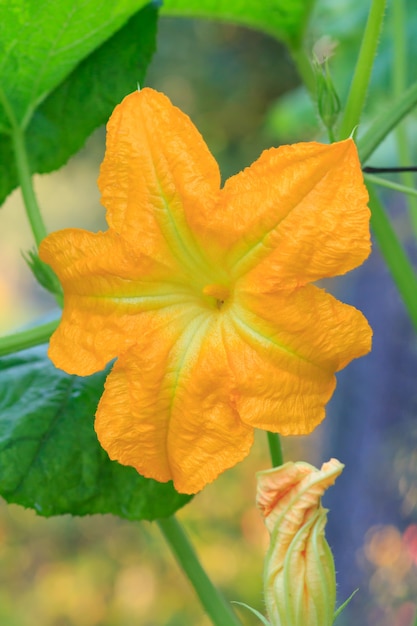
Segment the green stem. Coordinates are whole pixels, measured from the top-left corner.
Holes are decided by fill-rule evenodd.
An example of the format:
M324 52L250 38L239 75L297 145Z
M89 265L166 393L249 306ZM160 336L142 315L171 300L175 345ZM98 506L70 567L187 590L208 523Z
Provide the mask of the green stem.
M60 320L54 320L54 321L6 336L0 337L0 356L4 356L18 351L39 345L48 342L51 335L57 328Z
M379 247L405 304L415 329L417 330L417 278L412 266L374 190L372 185L368 184L368 189L370 197L370 206L372 214L371 221L371 225Z
M236 616L227 602L211 582L199 561L191 544L189 539L184 530L176 518L172 517L157 520L160 529L176 558L178 562L194 588L206 612L215 626L241 626L241 623Z
M397 98L405 91L407 83L407 70L408 66L406 48L406 17L405 4L404 0L396 0L392 4L392 21L393 29L394 53L393 57L394 61L392 76L392 82L394 97ZM409 148L409 143L405 124L397 125L395 134L397 143L399 162L404 165L411 163L411 152ZM410 197L408 202L411 223L415 234L417 237L417 199ZM402 172L401 179L404 185L408 187L414 187L414 175L410 172Z
M417 609L415 615L415 616L413 624L413 626L417 626Z
M26 149L24 132L16 119L12 108L2 90L0 88L0 100L5 110L7 116L11 125L11 130L10 134L13 146L16 166L27 216L38 248L40 243L46 236L47 232L41 213L34 190L32 180L28 157Z
M348 138L359 123L366 97L372 69L384 16L386 0L373 0L367 22L349 93L339 133L339 137L342 139Z
M364 178L371 183L396 191L403 193L410 196L417 197L417 189L400 184L394 182L378 176L367 174L365 174Z
M399 98L394 100L382 114L375 118L362 137L356 142L362 164L365 164L368 159L385 138L391 131L417 104L417 82L414 82Z
M329 127L327 130L329 141L330 143L334 143L336 140L336 139L333 128Z
M280 437L277 433L273 433L267 430L267 435L272 465L273 467L277 467L283 464L283 456L281 442Z
M33 185L26 148L24 134L20 127L13 128L12 137L16 163L21 190L27 215L37 247L39 247L40 243L46 236L47 232L40 210L34 190Z

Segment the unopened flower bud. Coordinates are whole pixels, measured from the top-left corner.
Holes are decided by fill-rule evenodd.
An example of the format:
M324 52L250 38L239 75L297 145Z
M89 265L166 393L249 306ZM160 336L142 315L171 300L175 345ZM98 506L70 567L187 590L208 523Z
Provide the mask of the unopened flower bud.
M270 546L265 560L264 581L265 601L269 620L272 626L329 626L333 625L336 594L336 583L333 557L324 534L327 511L321 506L321 497L327 488L332 485L344 467L337 459L332 459L319 470L304 462L289 462L277 468L258 473L257 505L261 512L270 535Z
M341 107L340 100L333 82L329 67L328 60L334 53L337 43L329 37L325 36L320 39L315 45L313 49L313 69L316 80L316 87L317 107L320 118L327 129L331 132L337 120Z
M25 260L39 284L51 293L60 299L62 299L62 288L58 278L50 266L41 260L36 250L29 250L28 252L23 254Z

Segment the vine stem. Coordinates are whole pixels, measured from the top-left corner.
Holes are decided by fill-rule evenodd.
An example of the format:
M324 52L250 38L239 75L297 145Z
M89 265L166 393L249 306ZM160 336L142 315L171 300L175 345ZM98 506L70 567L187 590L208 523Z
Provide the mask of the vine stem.
M280 437L277 433L273 433L267 430L267 435L270 454L272 465L273 467L277 467L283 464L283 455Z
M156 520L159 528L181 567L191 583L199 598L202 605L215 626L242 626L236 615L220 593L214 586L204 570L184 529L175 517L172 516L167 518Z
M52 334L58 326L60 320L54 320L54 321L25 330L1 337L0 340L0 356L4 356L15 352L42 344L47 342Z
M18 175L27 216L30 224L31 228L37 247L39 247L40 243L47 235L47 231L41 213L34 190L29 165L24 136L23 132L20 127L14 127L12 134L12 138Z
M11 125L10 134L13 146L16 166L20 185L26 212L35 241L38 248L40 243L46 237L47 232L37 200L34 190L25 141L24 131L18 122L10 105L2 90L0 88L0 101L2 104Z
M380 186L412 196L417 197L417 189L400 184L375 175L365 174L365 180L373 184Z
M339 133L340 139L344 139L350 136L354 129L358 125L365 101L373 65L386 6L386 0L373 0L367 22L349 93Z

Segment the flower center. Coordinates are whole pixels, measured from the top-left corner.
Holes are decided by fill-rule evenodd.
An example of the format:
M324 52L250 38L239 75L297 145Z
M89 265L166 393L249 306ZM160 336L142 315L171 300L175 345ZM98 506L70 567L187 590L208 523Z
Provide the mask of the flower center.
M226 286L218 284L212 284L206 285L203 289L203 294L209 296L213 297L216 301L216 306L219 310L230 295L230 290Z

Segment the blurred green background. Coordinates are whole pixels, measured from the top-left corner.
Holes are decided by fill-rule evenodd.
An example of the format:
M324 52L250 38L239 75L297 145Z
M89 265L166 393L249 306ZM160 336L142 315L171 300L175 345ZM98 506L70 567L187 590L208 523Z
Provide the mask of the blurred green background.
M209 626L193 592L178 569L155 524L131 524L110 516L44 519L20 507L0 505L0 624L6 626L161 626ZM286 142L323 138L313 107L301 89L292 61L282 46L268 36L239 27L202 21L162 18L159 25L158 50L148 72L146 84L164 92L194 120L220 164L224 179L254 161L263 149ZM414 450L416 437L407 424L401 435L409 443L397 460L394 497L378 492L379 470L367 481L368 464L356 492L345 497L347 518L337 503L328 515L337 522L339 533L332 531L342 602L359 585L360 590L339 625L410 626L417 603L417 462ZM262 566L268 538L255 507L255 472L270 466L265 434L259 432L250 457L209 486L178 514L186 526L212 579L221 587L228 599L244 602L262 611ZM36 186L49 230L74 226L95 230L106 227L95 181L104 150L104 128L92 135L82 152L57 173L36 178ZM0 329L6 333L50 311L54 304L35 283L20 253L33 246L18 193L13 194L2 209L0 234L1 292ZM329 33L341 42L332 66L340 96L345 95L368 7L355 0L326 1L316 11L312 32L317 38ZM305 460L318 465L333 451L334 435L325 423L308 438L289 438L284 441L285 460ZM376 110L389 91L390 32L384 36L374 75L368 114ZM376 252L356 282L347 281L338 287L338 297L354 302L361 280L371 281L376 277L390 281ZM383 498L394 515L365 516L350 539L345 527L351 511L365 509L361 499ZM397 296L389 282L388 295L393 310L390 323L409 328ZM344 412L352 379L341 379L339 400L331 405L330 413ZM376 157L380 163L396 157L389 141ZM388 195L400 224L404 223L404 211L399 200ZM338 565L338 553L351 559L351 576ZM407 410L415 419L416 395L412 383ZM257 624L255 617L239 609L244 624ZM415 366L415 337L406 343L413 354L408 366ZM410 2L410 30L416 23L416 9ZM393 352L390 365L398 368L398 353ZM415 122L408 120L409 134L414 134ZM392 417L400 408L390 407ZM373 368L365 358L363 367ZM390 463L388 454L380 462Z

